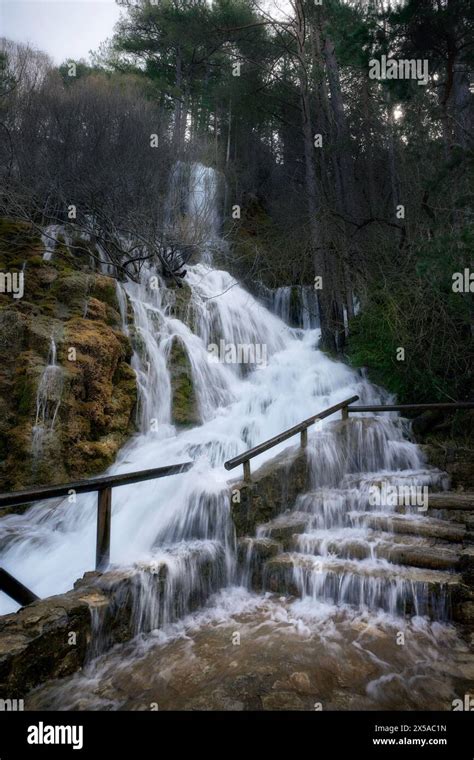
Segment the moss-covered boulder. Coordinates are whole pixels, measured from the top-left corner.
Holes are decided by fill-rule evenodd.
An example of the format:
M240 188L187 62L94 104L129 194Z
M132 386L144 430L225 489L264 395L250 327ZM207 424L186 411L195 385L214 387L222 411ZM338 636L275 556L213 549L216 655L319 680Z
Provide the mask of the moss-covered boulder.
M31 484L55 483L96 474L112 463L119 448L134 429L134 409L136 401L136 376L130 365L132 349L129 337L123 334L115 280L109 277L79 268L73 254L60 242L51 261L43 261L43 244L27 225L0 218L0 270L23 273L24 297L15 299L10 293L0 293L0 490L16 490ZM52 338L57 348L57 368L46 377L45 372L50 356ZM38 404L38 388L42 400Z
M185 282L181 282L179 286L171 282L167 288L167 294L169 305L169 315L185 323L192 329L194 322L194 317L191 296L192 292L190 286Z
M177 337L174 336L169 354L168 362L171 378L172 403L171 403L173 423L180 425L195 425L201 422L198 406L197 398L194 386L190 361L182 341Z

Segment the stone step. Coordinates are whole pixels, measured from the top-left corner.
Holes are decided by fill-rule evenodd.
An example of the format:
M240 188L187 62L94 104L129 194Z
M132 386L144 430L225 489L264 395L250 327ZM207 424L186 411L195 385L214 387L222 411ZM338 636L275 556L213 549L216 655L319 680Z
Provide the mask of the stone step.
M263 582L263 568L266 561L282 552L283 549L282 544L268 537L254 538L250 537L246 537L239 540L237 546L238 572L238 578L239 584L245 587L249 587L255 590L261 590Z
M461 545L448 544L435 539L429 539L406 535L394 535L390 533L356 529L341 529L343 530L324 531L320 530L293 536L293 548L302 553L322 555L331 554L343 559L365 559L369 558L384 559L394 564L441 570L458 568L462 549Z
M257 538L270 538L286 546L290 544L294 535L305 531L312 519L312 514L295 510L285 512L274 519L257 527Z
M345 476L342 482L342 487L361 490L367 492L371 486L376 486L380 489L389 486L402 486L406 487L415 486L426 486L433 490L437 489L441 492L449 487L449 477L446 472L437 468L427 467L426 468L413 470L385 471L366 473L350 473Z
M470 510L474 511L474 492L463 492L448 491L442 492L429 493L428 506L429 509L451 510Z
M371 609L383 609L394 615L427 615L437 619L446 619L450 617L450 597L462 582L458 574L437 570L431 570L393 565L383 560L347 560L331 557L312 556L295 552L288 552L276 556L265 563L263 576L264 588L269 591L286 594L303 598L309 596L315 601L344 604Z
M466 535L466 527L463 525L434 518L381 512L353 512L349 512L349 518L354 525L364 526L390 533L416 535L424 537L441 539L445 541L457 543L462 542Z

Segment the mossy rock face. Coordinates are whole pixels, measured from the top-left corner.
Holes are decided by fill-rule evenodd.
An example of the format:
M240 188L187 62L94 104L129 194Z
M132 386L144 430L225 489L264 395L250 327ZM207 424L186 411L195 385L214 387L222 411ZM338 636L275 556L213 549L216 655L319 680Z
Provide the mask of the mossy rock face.
M62 482L99 473L113 462L119 449L134 430L134 414L137 394L135 373L130 365L132 350L130 339L120 331L121 323L114 279L93 272L73 271L73 257L65 255L59 242L56 255L48 262L42 260L43 247L40 240L32 235L27 226L0 219L0 267L11 269L14 263L25 262L24 297L14 300L10 294L0 294L0 490L17 490L27 486ZM41 429L41 447L34 452L34 431L37 415L38 390L49 357L52 337L56 342L60 400L53 429ZM50 399L54 410L57 401Z
M0 268L13 267L15 263L21 266L23 261L34 256L41 255L42 251L42 245L39 237L28 224L7 218L0 218Z
M191 288L186 282L182 282L180 287L175 284L168 286L166 294L169 300L169 315L178 319L193 329L194 319L191 296L192 292Z
M97 320L107 322L107 305L100 301L95 298L89 298L87 302L87 309L85 315L89 319L93 320Z
M231 506L232 516L238 537L254 535L257 525L268 522L286 510L292 508L298 495L303 492L307 491L310 486L308 461L306 449L296 446L285 450L267 462L252 474L252 479L250 483L244 482L234 484L232 489ZM236 490L241 495L235 500Z
M90 295L111 307L118 312L119 310L116 291L116 284L113 278L103 275L95 275L92 281L91 286Z
M201 420L198 407L198 403L193 382L191 366L188 356L182 342L178 337L173 338L168 362L171 378L172 402L172 420L175 424L188 426L200 424Z

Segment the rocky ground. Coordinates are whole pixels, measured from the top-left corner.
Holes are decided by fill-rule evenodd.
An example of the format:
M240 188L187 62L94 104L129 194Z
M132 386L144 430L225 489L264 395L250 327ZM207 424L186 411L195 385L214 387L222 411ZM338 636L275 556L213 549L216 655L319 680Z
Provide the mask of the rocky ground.
M323 605L306 609L304 603L267 595L263 599L239 588L219 593L201 611L168 629L116 647L71 678L51 682L30 693L25 702L26 709L73 710L351 710L453 710L452 701L468 691L474 679L474 658L453 627L415 618L408 622L381 614L376 616Z

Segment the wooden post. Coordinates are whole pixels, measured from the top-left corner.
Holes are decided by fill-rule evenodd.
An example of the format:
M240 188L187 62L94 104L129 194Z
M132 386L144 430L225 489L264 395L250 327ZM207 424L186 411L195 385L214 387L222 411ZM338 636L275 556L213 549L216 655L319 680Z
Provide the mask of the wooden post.
M341 408L342 420L348 420L349 416L348 406L345 406Z
M251 481L250 460L245 460L243 463L244 481L247 482L251 482Z
M18 603L23 606L30 604L40 598L18 581L6 571L2 568L0 568L0 590L4 592Z
M112 500L112 491L111 486L98 490L97 534L96 553L96 570L103 570L108 566L110 559L111 512Z
M304 448L307 446L308 438L308 430L309 429L305 428L301 431L301 447Z

